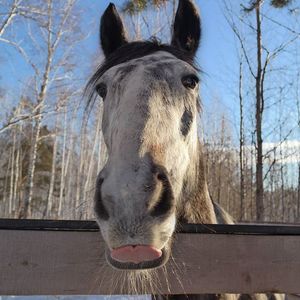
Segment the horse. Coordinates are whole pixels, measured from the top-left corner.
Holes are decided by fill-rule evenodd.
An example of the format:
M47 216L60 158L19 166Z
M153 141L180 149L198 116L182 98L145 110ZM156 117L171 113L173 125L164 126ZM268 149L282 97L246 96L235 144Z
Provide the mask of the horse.
M184 223L201 223L205 224L224 223L233 223L231 216L212 200L209 194L205 173L205 162L197 131L198 115L201 110L199 95L199 69L195 62L195 56L201 37L201 24L198 10L191 0L180 0L174 20L171 44L164 44L155 39L144 41L128 41L122 21L114 4L110 3L101 17L100 28L100 40L105 59L88 82L87 89L89 93L88 105L92 105L98 96L103 99L103 108L102 131L108 154L107 162L98 175L95 189L94 210L97 222L106 245L106 260L114 269L127 270L139 274L143 271L162 267L169 259L172 247L172 239L178 225ZM208 295L197 295L198 299L215 299ZM177 295L172 298L182 299Z

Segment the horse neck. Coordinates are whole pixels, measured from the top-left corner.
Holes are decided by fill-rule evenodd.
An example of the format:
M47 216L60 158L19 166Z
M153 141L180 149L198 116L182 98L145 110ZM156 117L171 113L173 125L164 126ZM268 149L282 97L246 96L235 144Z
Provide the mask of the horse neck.
M190 164L187 170L186 179L183 185L183 190L182 194L181 201L179 216L179 220L183 222L192 223L204 223L208 224L217 223L213 205L212 201L209 194L208 189L205 172L205 167L202 150L200 143L198 143L198 149L197 154L194 159Z

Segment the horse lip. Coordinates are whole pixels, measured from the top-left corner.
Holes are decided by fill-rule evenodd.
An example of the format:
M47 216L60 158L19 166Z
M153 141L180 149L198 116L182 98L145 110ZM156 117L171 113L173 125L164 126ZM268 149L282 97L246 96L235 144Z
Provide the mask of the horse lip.
M162 251L162 255L158 258L154 260L141 262L140 263L126 262L120 262L112 258L108 249L105 250L106 259L113 268L120 270L139 270L154 269L163 266L168 260L169 256L168 252L164 247L160 250Z

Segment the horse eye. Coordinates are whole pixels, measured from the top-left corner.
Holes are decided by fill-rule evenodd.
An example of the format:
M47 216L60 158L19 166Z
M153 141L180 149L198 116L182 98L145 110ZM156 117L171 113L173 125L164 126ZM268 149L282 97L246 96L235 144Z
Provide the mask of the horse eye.
M182 83L186 88L193 89L196 87L199 82L199 78L195 75L191 74L193 75L188 75L183 77L182 79Z
M101 83L97 85L95 89L99 96L103 99L104 99L107 93L107 88L105 84L103 83Z

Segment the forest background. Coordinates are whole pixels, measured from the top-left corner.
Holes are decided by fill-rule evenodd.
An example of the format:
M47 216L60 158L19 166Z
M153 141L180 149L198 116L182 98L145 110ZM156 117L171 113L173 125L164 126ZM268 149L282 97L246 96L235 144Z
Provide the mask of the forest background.
M110 1L74 0L0 0L0 218L94 219L92 210L94 187L97 174L105 162L106 152L101 133L102 101L98 100L89 116L85 110L84 87L93 72L103 59L98 40L99 18ZM197 54L197 62L201 68L201 90L202 114L200 118L199 137L203 144L210 195L240 222L300 222L300 11L300 3L296 0L196 0L201 12L202 26L202 40L200 49ZM114 1L126 24L129 37L134 40L155 37L166 43L170 40L170 30L177 7L177 0L127 0Z

